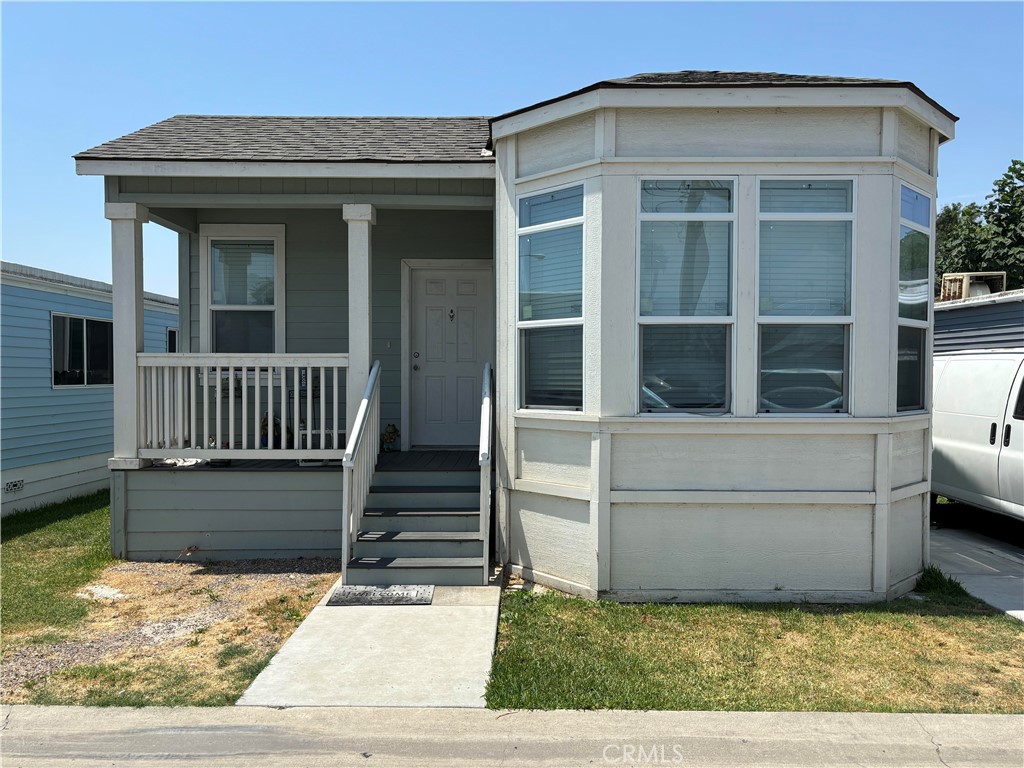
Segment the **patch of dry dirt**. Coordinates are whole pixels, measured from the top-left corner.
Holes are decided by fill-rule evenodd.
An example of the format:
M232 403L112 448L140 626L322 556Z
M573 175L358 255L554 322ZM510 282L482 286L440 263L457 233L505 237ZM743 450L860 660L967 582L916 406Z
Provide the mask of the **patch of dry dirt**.
M313 558L288 560L259 560L224 563L164 562L116 562L105 569L94 582L78 591L94 605L83 624L73 633L63 637L46 628L5 635L3 659L0 668L0 698L5 703L28 703L39 683L66 670L83 665L141 663L158 659L185 666L214 685L234 657L254 658L276 651L340 575L340 559Z

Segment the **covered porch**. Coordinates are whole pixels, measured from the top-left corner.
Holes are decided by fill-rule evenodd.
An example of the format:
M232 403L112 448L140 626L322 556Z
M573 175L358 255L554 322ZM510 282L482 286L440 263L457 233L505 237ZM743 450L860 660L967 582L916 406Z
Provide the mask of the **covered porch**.
M341 203L333 209L296 201L285 208L279 195L261 203L258 194L242 209L237 196L160 195L125 192L105 208L112 225L115 319L115 448L111 468L136 469L155 459L176 458L338 461L343 455L374 358L381 361L380 431L394 424L396 447L465 447L476 442L467 422L476 420L483 364L494 356L491 198L485 195L370 196L374 203ZM139 352L142 271L144 267L141 227L147 220L173 228L179 235L179 293L183 296L178 351L161 354ZM121 178L117 188L137 189L139 180ZM135 197L164 207L122 201Z

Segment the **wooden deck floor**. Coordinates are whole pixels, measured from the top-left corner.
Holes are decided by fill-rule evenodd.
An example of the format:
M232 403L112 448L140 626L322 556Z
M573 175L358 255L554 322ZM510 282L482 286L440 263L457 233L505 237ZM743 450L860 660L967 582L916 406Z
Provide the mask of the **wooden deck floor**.
M423 451L394 452L380 454L377 467L378 471L475 471L479 469L477 452L470 450L427 450ZM233 460L227 465L202 464L191 467L182 467L155 465L145 468L146 471L279 471L306 472L342 471L340 464L326 465L301 466L294 460L259 460Z
M425 450L423 451L393 452L380 454L377 466L378 471L470 471L479 470L478 455L474 450Z

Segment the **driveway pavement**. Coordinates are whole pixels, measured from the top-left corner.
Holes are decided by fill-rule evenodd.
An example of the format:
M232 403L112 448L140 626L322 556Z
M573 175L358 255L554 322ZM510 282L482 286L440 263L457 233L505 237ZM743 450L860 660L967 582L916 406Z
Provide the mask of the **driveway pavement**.
M931 561L945 573L959 580L970 593L1019 620L1024 621L1024 549L1005 541L1001 541L970 530L951 528L938 528L931 531Z

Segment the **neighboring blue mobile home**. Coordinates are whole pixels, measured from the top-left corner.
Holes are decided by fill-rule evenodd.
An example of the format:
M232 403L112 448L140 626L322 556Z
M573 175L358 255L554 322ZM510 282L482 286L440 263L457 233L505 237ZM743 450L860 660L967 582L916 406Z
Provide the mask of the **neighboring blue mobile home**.
M113 367L112 290L109 284L2 261L0 276L0 329L2 344L0 419L0 470L3 476L2 515L106 488L111 480L107 462L113 454ZM144 331L145 351L174 351L178 325L178 302L171 297L145 294Z

